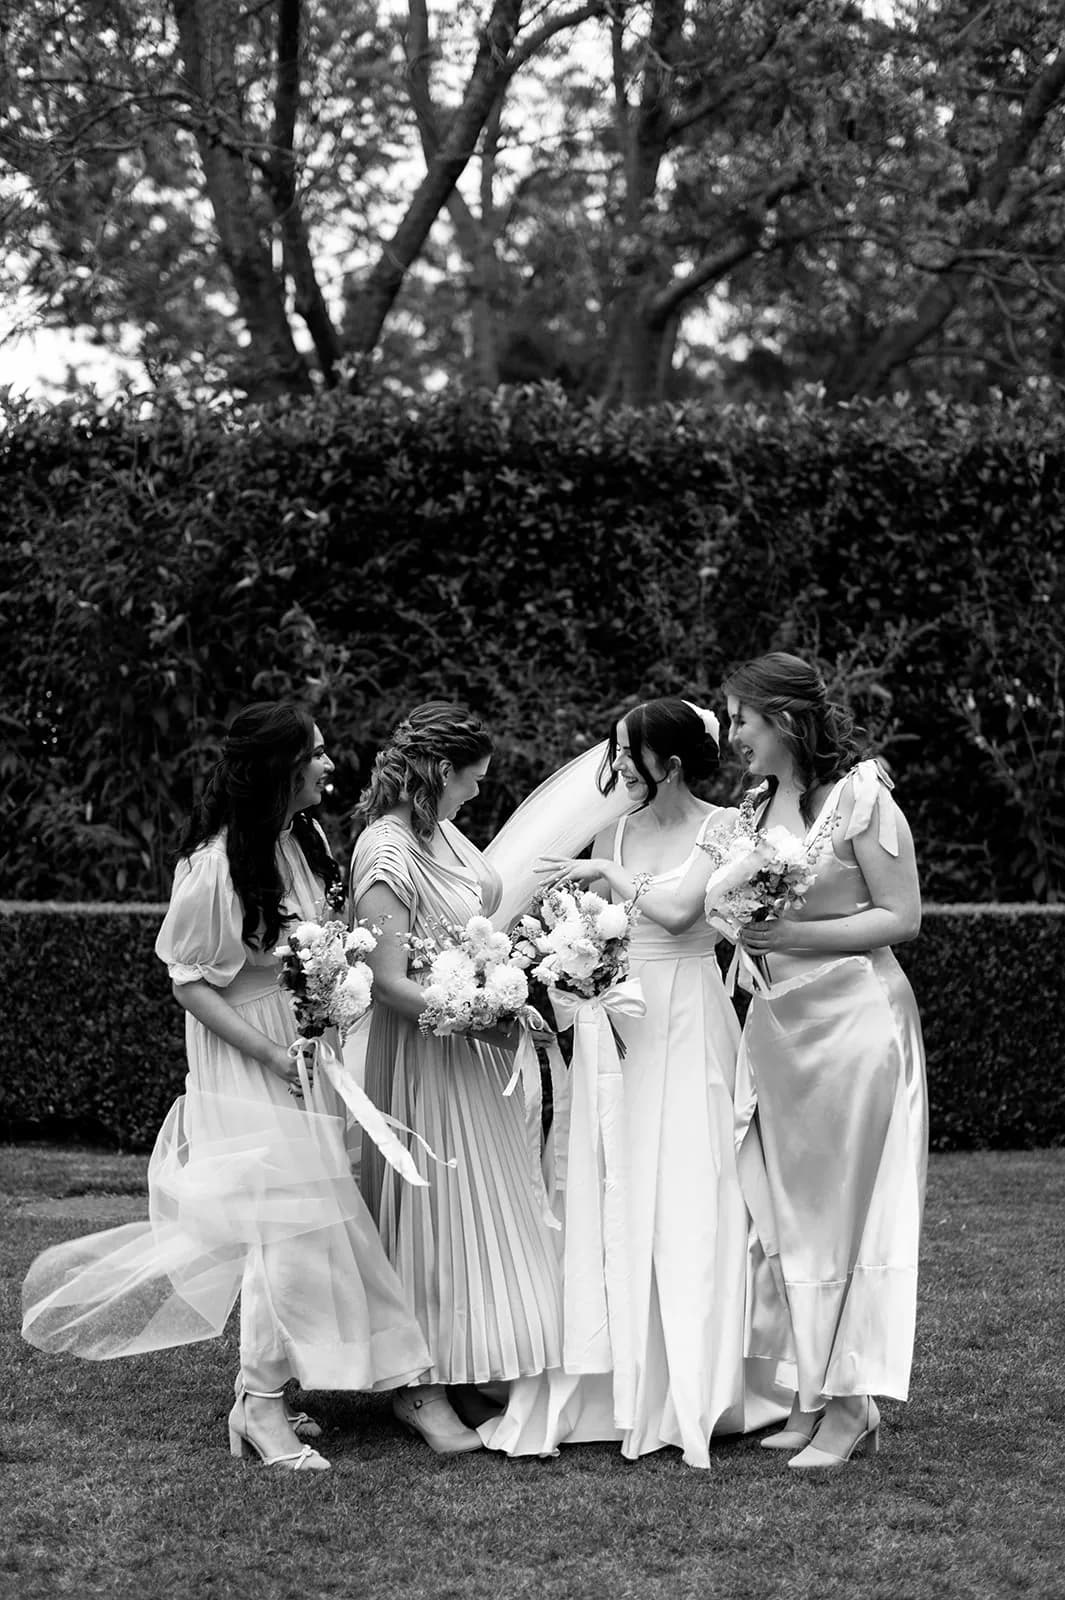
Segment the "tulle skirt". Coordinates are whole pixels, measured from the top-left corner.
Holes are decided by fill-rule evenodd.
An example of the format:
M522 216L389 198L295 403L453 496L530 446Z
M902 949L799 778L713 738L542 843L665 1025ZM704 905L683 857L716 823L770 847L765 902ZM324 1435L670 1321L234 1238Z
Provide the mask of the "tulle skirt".
M317 1082L305 1108L282 1082L187 1015L188 1078L157 1139L149 1166L149 1220L57 1245L34 1261L24 1286L24 1337L41 1349L101 1360L219 1336L240 1295L242 1366L247 1387L275 1387L294 1376L305 1388L370 1390L397 1386L423 1373L429 1361L425 1343L350 1172L343 1109L327 1084ZM290 1006L279 990L235 1008L252 1025L283 1044L296 1035Z

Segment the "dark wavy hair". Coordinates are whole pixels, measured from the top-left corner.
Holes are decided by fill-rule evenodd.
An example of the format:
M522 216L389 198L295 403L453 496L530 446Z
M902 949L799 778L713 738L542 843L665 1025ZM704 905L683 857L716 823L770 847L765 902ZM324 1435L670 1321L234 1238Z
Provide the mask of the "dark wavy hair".
M307 707L291 702L254 702L237 713L226 733L221 758L210 774L201 798L184 831L178 849L178 859L186 857L225 827L227 855L233 882L243 908L242 938L246 944L268 950L278 941L285 917L282 910L284 884L276 861L276 848L300 772L313 752L315 720ZM303 811L292 819L292 831L313 873L323 882L327 896L335 895L343 877L319 826Z
M370 782L363 790L351 816L355 838L374 820L406 799L410 803L412 829L420 840L428 843L438 822L438 802L444 786L440 763L448 760L455 769L469 766L493 753L493 742L483 724L462 705L444 701L431 701L415 707L395 728L387 744L376 756Z
M684 780L689 787L712 776L718 770L719 754L717 745L690 704L677 697L664 697L643 702L624 714L631 759L648 792L639 809L652 803L660 786L646 767L644 752L648 748L664 766L674 755L679 760ZM616 723L612 723L607 738L608 748L598 775L598 787L604 795L611 794L618 781L618 774L612 769L618 748Z
M800 799L801 816L809 824L813 819L813 798L818 788L843 776L862 755L861 731L846 708L828 699L825 684L817 668L804 660L786 652L772 652L734 666L722 683L722 692L762 715L773 726L791 755L803 787Z

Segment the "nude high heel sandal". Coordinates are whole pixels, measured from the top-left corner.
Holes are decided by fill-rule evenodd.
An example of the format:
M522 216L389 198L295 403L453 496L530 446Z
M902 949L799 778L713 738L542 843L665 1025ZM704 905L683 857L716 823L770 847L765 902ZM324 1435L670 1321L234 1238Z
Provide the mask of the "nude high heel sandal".
M309 1445L305 1445L297 1452L268 1456L249 1431L246 1413L246 1400L249 1396L259 1398L281 1398L283 1391L259 1392L242 1389L229 1415L229 1443L231 1455L240 1458L256 1455L264 1466L278 1466L291 1471L309 1470L314 1471L330 1470L330 1463Z

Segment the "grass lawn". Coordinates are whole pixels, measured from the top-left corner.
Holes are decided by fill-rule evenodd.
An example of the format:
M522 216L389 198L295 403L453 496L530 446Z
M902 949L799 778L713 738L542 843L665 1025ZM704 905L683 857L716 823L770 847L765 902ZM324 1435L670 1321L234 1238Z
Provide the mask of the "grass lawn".
M939 1600L943 1597L1065 1596L1063 1553L1065 1395L1060 1358L1065 1316L1065 1150L932 1157L912 1404L884 1403L881 1453L817 1482L788 1473L784 1456L759 1450L751 1439L719 1444L708 1473L686 1469L674 1450L626 1464L611 1445L570 1447L554 1462L510 1462L487 1453L442 1460L399 1431L383 1398L315 1396L333 1473L294 1477L230 1459L224 1423L236 1364L235 1332L215 1343L100 1366L41 1355L19 1339L19 1288L27 1263L48 1244L138 1215L146 1160L33 1145L0 1148L0 1282L3 1350L9 1372L0 1465L3 1494L0 1595L25 1600L61 1597L343 1597L372 1600L607 1597L611 1600Z

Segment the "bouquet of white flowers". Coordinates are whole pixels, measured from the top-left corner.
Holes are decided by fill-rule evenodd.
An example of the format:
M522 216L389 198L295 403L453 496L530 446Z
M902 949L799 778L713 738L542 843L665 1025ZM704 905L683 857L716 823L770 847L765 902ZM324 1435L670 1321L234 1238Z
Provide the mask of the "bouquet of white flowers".
M516 1021L542 1027L542 1019L528 1003L529 986L524 963L515 959L510 937L494 930L488 918L476 914L463 926L442 923L435 938L406 935L410 972L425 975L425 1006L418 1020L421 1030L439 1036L468 1032Z
M274 953L282 962L278 985L290 993L300 1035L305 1041L320 1037L328 1027L337 1027L342 1040L369 1007L372 996L372 973L364 958L376 947L376 937L370 929L360 924L348 930L341 921L316 922L306 920L298 924Z
M754 824L750 809L741 809L732 830L709 841L704 846L718 862L707 883L704 902L707 920L735 941L747 925L780 917L789 908L801 906L816 875L806 843L782 826L760 829ZM760 957L753 960L745 954L745 966L766 986L769 973Z
M532 978L547 987L585 999L597 997L625 978L629 965L629 935L640 914L636 907L640 891L629 901L613 903L566 880L536 894L532 910L520 918L512 930L515 959L529 964Z

